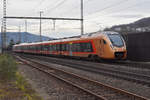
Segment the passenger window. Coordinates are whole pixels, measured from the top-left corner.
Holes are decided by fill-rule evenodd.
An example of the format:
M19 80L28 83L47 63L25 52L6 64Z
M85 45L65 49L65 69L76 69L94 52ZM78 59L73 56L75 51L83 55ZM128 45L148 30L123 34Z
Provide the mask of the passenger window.
M103 40L103 43L106 44L106 42L107 41Z

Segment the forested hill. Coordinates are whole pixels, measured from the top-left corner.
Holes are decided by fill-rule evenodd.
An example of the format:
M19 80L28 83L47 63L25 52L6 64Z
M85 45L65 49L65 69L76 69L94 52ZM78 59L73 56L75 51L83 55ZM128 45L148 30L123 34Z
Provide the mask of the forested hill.
M105 30L117 31L126 32L149 32L150 30L150 17L146 18L144 18L129 24L116 25L111 27L112 28L106 28Z
M25 32L21 32L21 43L28 42L38 42L40 40L40 36L38 35L33 34L31 33ZM15 44L16 43L19 42L19 38L20 34L19 36L20 33L16 32L7 32L6 35L7 39L5 40L7 40L7 44L9 44L11 40L13 40ZM45 37L47 36L42 36L42 40L45 41L51 40L55 38ZM0 46L1 44L1 38L0 39ZM1 36L1 32L0 35Z

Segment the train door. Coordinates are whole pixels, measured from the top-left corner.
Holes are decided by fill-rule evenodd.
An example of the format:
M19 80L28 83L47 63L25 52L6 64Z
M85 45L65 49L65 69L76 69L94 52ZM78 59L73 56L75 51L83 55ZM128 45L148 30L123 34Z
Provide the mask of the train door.
M105 47L106 41L103 39L101 39L100 42L100 55L103 56L105 51L104 49Z
M74 55L72 53L72 43L70 43L69 46L69 56L70 56Z
M62 44L59 44L59 55L62 55Z

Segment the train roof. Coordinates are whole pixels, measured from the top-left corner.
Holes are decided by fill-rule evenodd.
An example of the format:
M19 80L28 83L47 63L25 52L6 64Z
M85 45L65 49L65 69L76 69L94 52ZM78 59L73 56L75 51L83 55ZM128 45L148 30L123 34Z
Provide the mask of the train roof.
M38 44L36 45L43 43L49 43L62 42L62 41L65 42L77 40L79 40L79 38L82 39L86 39L87 38L88 39L93 38L97 38L99 36L104 35L115 34L119 34L119 33L111 31L107 31L101 32L98 31L98 32L87 33L87 34L77 36L62 38L58 39L49 41L38 42L30 43L23 43L15 45L15 46L19 46L30 45L34 45Z

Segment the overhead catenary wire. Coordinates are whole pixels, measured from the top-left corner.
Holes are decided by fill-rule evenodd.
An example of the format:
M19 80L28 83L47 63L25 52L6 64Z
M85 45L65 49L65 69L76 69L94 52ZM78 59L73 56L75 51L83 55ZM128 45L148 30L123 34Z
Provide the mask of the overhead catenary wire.
M33 9L35 10L39 8L46 0L40 0L40 2L36 5L35 5Z
M115 5L118 5L116 6L123 4L125 2L130 1L128 0L124 1L126 0L122 0L116 3L114 3L108 6L103 8L98 10L99 11L100 10L100 12L105 10L108 9L116 7ZM91 0L87 0L86 3L87 3ZM72 8L71 10L75 9L76 8ZM76 7L78 7L77 5ZM69 9L69 11L70 11L70 10Z
M76 8L80 7L80 5L76 5L70 9L68 10L70 11L63 12L58 15L63 15L61 14L65 15L69 12L72 12L76 10ZM88 0L84 2L84 5L91 1L92 0Z
M51 12L61 6L61 5L64 4L66 0L61 1L64 2L64 3L61 4L61 2L57 4L55 7L52 7L52 9L49 9L49 10L52 10L50 12ZM114 6L109 8L108 6L107 7L103 7L106 8L106 9L104 9L102 11L107 10L107 9L115 8L116 6ZM119 13L121 11L124 10L124 8L121 8L121 9L117 9ZM119 2L118 3L116 3L117 6L118 4L120 5L125 2L122 2L122 3L120 2L120 4L119 4ZM133 6L130 7L127 7L125 9L133 8ZM91 0L87 0L87 2L91 2ZM113 13L108 13L108 15ZM45 1L45 0L42 0L42 1ZM101 12L101 11L98 11L98 12ZM127 0L128 2L129 0ZM75 9L74 7L73 9ZM99 13L102 14L102 13ZM124 0L126 2L126 1ZM85 2L86 2L86 1ZM43 3L43 2L42 3ZM39 3L40 4L40 3ZM58 5L59 4L59 5ZM39 5L40 6L40 5ZM107 7L108 7L108 8ZM97 11L96 11L97 12ZM115 11L116 12L116 11ZM103 16L103 15L102 15Z
M122 0L116 3L114 3L108 6L101 9L99 9L93 13L88 13L88 15L92 15L96 13L97 12L103 12L103 11L108 9L115 8L115 7L120 5L124 3L130 1L128 0Z
M140 2L137 3L133 5L130 5L126 7L121 9L117 9L117 11L115 10L114 12L118 12L116 13L121 12L125 10L126 10L137 7L137 5L141 5L142 3L146 3L144 2L140 3L142 2L138 3ZM102 16L107 16L112 14L112 12L107 14L99 13L98 17L99 15ZM89 19L84 19L87 20Z
M68 0L62 0L62 1L58 3L53 7L47 10L46 13L47 14L48 14L50 10L50 14L51 13L56 9L67 1Z
M41 0L37 5L37 7L41 6L46 0Z
M118 12L116 13L121 12L124 10L127 10L133 8L138 6L136 5L141 5L142 3L141 2L139 3L139 2L133 5L127 6L126 8L118 9L119 10L114 12ZM89 21L89 19L85 19L86 22L90 22L95 23L95 21ZM104 14L100 16L102 17L103 16L107 16L113 13L109 13L105 15ZM112 21L107 21L110 22ZM144 1L143 3L145 3ZM102 14L101 12L100 14ZM102 24L101 22L100 24ZM97 23L98 23L98 22L97 21Z
M95 14L95 12L103 12L103 11L108 9L115 8L115 7L120 5L124 3L130 1L128 0L122 0L116 3L114 3L110 5L105 7L98 10L93 13L90 13L86 16ZM73 12L78 6L79 5L76 6L72 8L68 11L62 14L66 14L70 11ZM84 6L85 5L90 2L92 1L90 0L88 0L84 2ZM86 13L85 12L85 14L86 14Z

